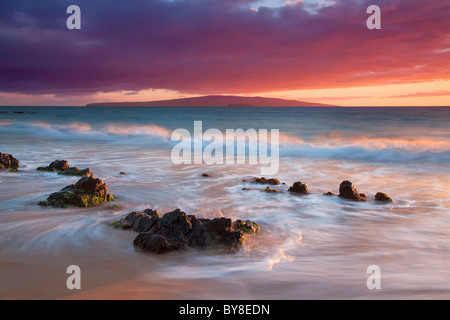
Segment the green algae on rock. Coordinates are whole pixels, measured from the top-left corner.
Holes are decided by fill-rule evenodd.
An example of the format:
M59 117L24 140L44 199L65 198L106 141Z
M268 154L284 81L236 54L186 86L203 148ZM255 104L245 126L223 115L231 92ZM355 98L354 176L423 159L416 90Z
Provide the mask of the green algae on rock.
M52 194L46 200L39 203L40 206L47 206L65 208L72 206L77 207L92 207L97 206L105 202L114 201L113 195L108 194L108 186L100 179L98 179L92 176L82 178L75 184L67 186L60 191Z
M42 166L38 167L36 170L40 171L57 172L61 175L80 176L91 176L92 174L91 170L88 168L84 169L80 169L77 167L70 167L69 162L65 160L55 160L50 165L46 167Z
M68 161L64 160L55 160L47 166L46 167L42 166L39 167L35 170L42 171L55 172L59 172L64 170L70 167Z
M84 169L80 169L76 167L69 167L60 172L58 172L59 175L63 175L80 176L90 176L93 174L89 168Z

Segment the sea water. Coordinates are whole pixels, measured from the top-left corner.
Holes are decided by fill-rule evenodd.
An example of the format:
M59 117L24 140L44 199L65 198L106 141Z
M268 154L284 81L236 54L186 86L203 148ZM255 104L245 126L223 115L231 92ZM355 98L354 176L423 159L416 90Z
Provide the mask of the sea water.
M65 286L67 265L79 265L82 271L82 298L218 298L222 299L381 298L448 298L450 294L450 165L450 108L152 108L0 107L0 152L12 154L20 161L20 172L0 171L0 298L60 298L74 295ZM112 228L109 224L128 213L151 208L163 213L179 209L202 218L226 217L253 220L261 225L261 233L248 239L240 251L234 253L194 250L158 255L134 251L132 242L137 233ZM287 184L274 187L283 193L265 193L264 186L252 184L251 179L260 175L260 165L175 165L171 160L171 133L178 127L193 131L194 121L202 121L204 129L280 129L280 169L275 178ZM37 202L79 179L35 170L57 159L68 160L71 166L91 169L95 176L105 181L120 208L115 210L110 203L94 208L75 208L59 209L38 207ZM367 202L354 202L322 194L328 191L337 193L342 180L349 180L369 197ZM367 267L378 265L381 271L381 290L369 290L366 285ZM297 180L306 183L311 191L309 196L295 196L286 191ZM380 203L373 200L376 192L385 192L394 199L394 203ZM212 177L201 177L208 172Z

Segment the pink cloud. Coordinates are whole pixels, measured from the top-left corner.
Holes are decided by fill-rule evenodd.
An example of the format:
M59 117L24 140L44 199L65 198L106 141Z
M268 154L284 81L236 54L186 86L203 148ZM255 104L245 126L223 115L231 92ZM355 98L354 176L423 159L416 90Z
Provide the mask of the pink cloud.
M438 90L440 91L430 92L421 92L403 95L399 95L387 97L390 98L401 98L420 97L431 97L446 96L450 96L450 91L444 90Z

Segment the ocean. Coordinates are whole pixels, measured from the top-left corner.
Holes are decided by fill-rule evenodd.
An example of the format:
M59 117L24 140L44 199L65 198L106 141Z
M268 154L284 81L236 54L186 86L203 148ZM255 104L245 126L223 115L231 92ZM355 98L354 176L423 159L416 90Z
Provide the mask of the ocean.
M450 294L450 233L450 108L277 108L231 107L227 108L35 107L0 107L0 152L14 155L20 162L20 172L14 173L4 170L0 172L0 299L68 298L233 299L391 299L406 298L411 299L448 298ZM153 208L164 214L177 208L202 218L228 217L234 219L250 219L261 225L261 233L251 237L238 252L190 250L157 255L135 251L133 244L136 232L113 229L110 224L130 212ZM182 127L193 132L194 121L202 121L203 129L278 129L280 133L279 170L274 177L287 184L274 187L283 193L264 193L264 187L250 182L253 177L260 177L261 165L247 164L173 164L170 154L175 143L169 140L173 131ZM95 176L105 181L120 208L114 210L109 203L93 208L73 208L59 209L38 207L37 202L79 179L34 170L58 159L68 160L71 166L91 169ZM350 180L369 200L359 203L322 195L329 190L337 194L342 180ZM74 292L66 288L66 267L77 264L82 270L82 291ZM381 290L369 290L367 267L375 265L381 269ZM295 196L286 191L296 180L308 184L310 195ZM391 204L374 201L376 192L385 192L395 200ZM213 177L203 178L202 173L208 173Z

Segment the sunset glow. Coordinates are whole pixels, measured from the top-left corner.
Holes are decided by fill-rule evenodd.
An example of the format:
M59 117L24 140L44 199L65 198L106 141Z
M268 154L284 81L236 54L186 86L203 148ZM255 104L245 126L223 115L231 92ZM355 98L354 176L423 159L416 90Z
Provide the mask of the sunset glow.
M121 1L77 1L82 9L82 30L67 30L65 10L69 2L48 3L24 1L3 1L0 16L0 105L82 105L95 102L122 101L149 101L214 94L274 97L345 106L450 106L450 22L448 15L450 4L445 0L426 2L413 0L377 1L382 10L382 30L367 30L366 25L366 9L374 1L277 1L220 1L216 0L170 1L166 0L125 2Z

